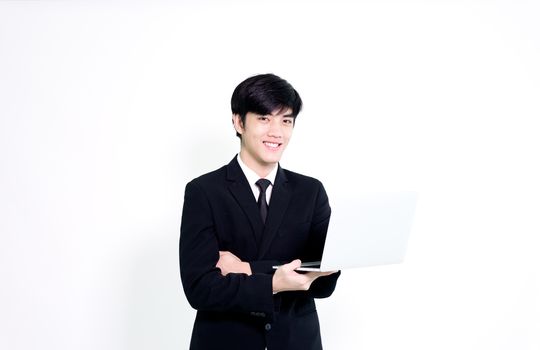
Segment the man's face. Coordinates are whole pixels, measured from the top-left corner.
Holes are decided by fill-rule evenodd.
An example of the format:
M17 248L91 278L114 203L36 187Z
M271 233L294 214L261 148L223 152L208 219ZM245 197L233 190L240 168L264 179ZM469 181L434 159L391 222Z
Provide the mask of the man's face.
M241 135L241 155L242 159L248 166L254 170L259 169L262 171L272 167L279 162L292 134L294 125L294 121L291 108L281 110L277 110L268 115L259 115L254 113L248 112L246 116L244 126L239 115L234 115L233 120L236 131Z

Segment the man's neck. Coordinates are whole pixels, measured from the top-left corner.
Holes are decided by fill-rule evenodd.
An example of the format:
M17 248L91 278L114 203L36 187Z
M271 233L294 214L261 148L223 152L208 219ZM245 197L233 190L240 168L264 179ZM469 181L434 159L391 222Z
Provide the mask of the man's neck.
M260 164L254 161L249 157L246 156L241 150L239 154L240 157L242 162L249 168L253 171L261 178L265 178L277 167L277 163L270 164L266 165Z

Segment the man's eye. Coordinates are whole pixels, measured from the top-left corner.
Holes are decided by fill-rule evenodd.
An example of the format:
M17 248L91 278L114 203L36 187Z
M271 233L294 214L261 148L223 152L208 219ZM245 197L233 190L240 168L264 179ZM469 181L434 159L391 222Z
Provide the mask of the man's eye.
M266 121L269 119L266 117L262 116L258 118L258 119L262 121Z
M293 120L291 119L285 119L282 121L286 124L293 124Z

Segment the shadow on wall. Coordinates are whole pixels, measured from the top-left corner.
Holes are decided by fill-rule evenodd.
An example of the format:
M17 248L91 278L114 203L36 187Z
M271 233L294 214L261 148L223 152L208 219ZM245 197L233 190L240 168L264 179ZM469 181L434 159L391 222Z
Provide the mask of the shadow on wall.
M178 243L179 233L169 234L165 237L150 233L145 236L156 238L149 239L133 264L130 289L126 294L126 303L127 309L125 313L125 349L133 350L168 349L180 350L189 348L189 344L195 312L189 305L184 295L180 280L178 257Z

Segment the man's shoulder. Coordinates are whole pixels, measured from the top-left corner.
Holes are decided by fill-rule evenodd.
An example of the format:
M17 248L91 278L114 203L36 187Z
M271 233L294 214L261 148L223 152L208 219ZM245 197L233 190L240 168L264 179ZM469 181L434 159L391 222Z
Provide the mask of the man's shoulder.
M218 182L223 181L226 177L227 170L226 172L227 165L224 165L224 166L196 177L190 181L190 183L195 184L200 184L198 185L205 184L214 184Z
M283 171L288 181L294 184L296 184L308 186L322 186L322 182L316 178L285 169L282 168Z
M191 180L190 183L196 185L218 185L227 180L228 174L230 169L227 169L232 166L232 162L217 169L201 175ZM283 168L281 168L288 182L295 185L307 186L311 187L312 186L321 187L323 186L321 181L314 177L306 175Z

